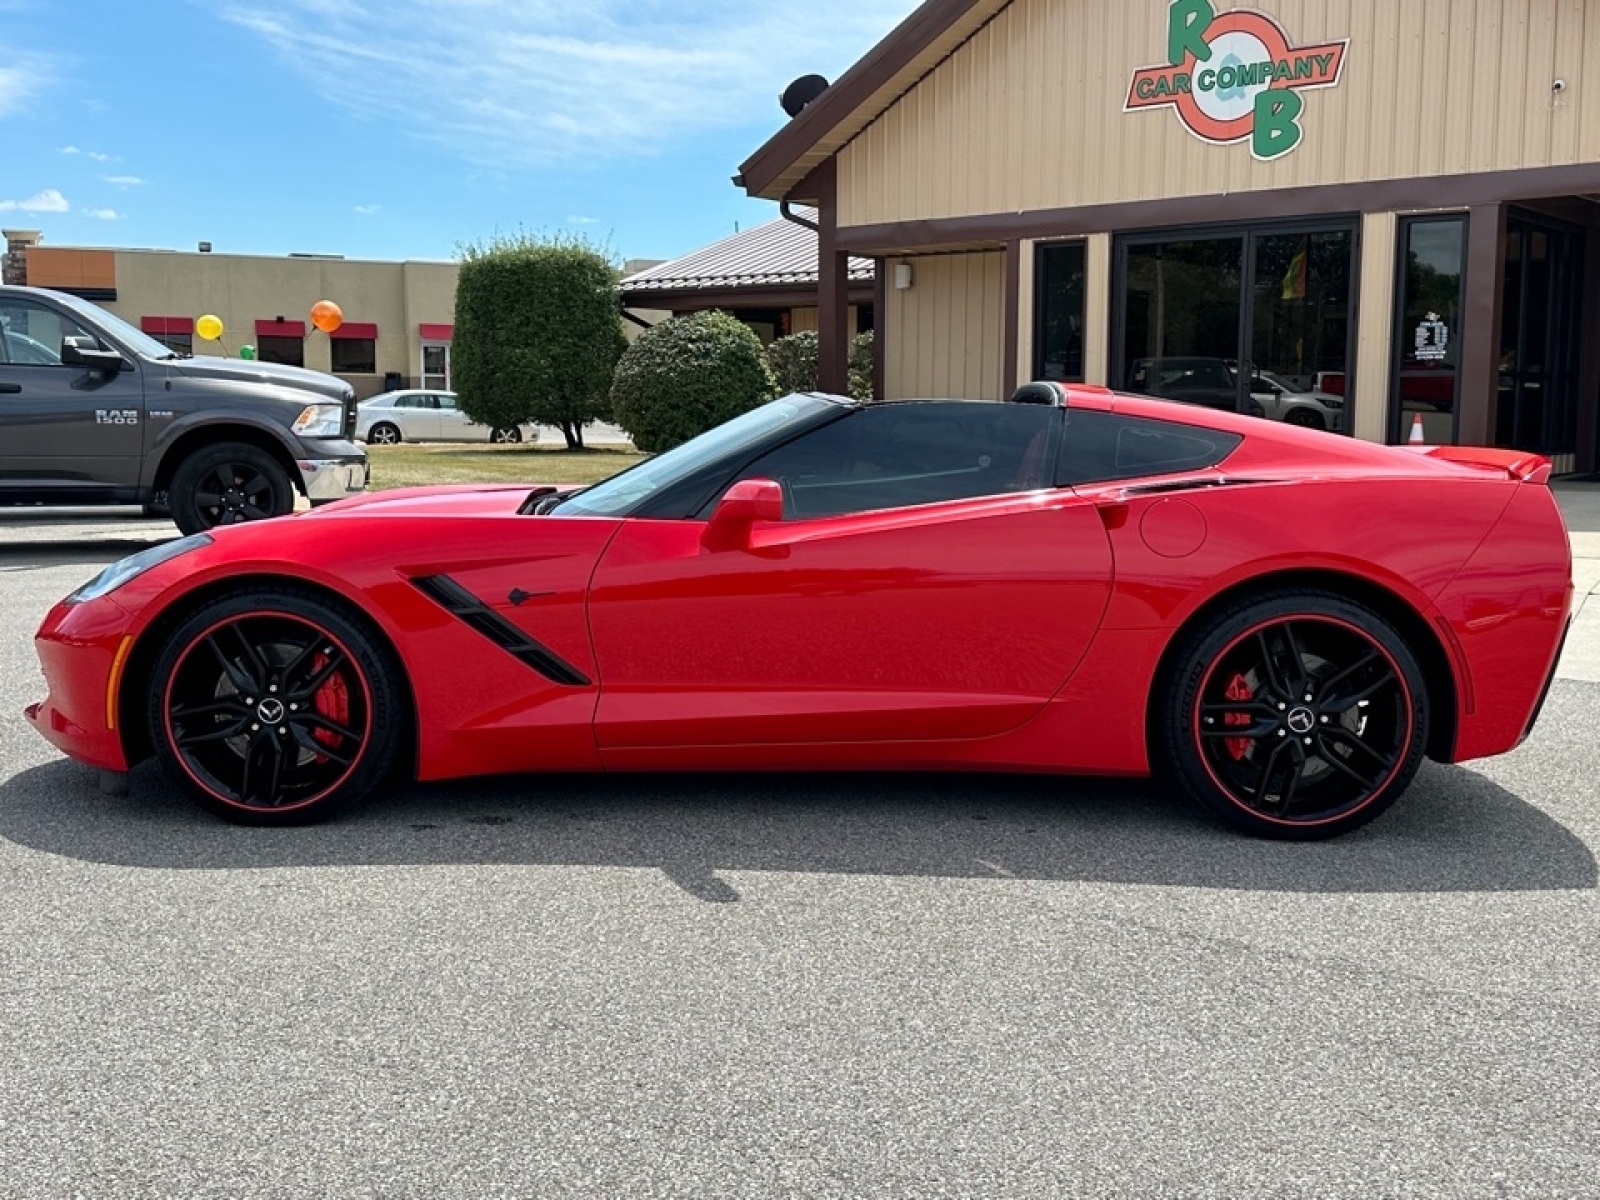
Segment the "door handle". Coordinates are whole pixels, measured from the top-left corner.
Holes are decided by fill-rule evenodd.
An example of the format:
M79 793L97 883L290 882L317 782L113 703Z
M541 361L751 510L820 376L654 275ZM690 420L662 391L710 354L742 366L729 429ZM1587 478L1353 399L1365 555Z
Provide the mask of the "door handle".
M19 383L5 382L0 382L0 393L7 394L21 393L22 387Z

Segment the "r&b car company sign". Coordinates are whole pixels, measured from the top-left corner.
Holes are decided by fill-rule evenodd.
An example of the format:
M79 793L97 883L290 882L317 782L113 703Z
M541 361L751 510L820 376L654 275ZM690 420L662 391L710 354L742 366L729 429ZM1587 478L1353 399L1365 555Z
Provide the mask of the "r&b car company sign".
M1293 150L1302 139L1303 91L1338 85L1349 40L1298 47L1270 15L1242 8L1219 13L1209 0L1173 0L1169 9L1167 63L1136 70L1124 111L1172 106L1183 124L1200 139L1221 145L1249 140L1253 156L1261 160L1275 159Z

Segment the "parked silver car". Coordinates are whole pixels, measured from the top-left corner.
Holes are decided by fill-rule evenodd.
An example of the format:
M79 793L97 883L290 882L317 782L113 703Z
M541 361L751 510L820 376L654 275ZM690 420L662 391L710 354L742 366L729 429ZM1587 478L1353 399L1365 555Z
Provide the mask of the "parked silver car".
M455 393L430 389L402 389L377 395L358 404L356 437L370 444L390 445L405 441L486 441L498 443L514 443L537 440L537 429L533 426L493 427L472 422L459 407Z

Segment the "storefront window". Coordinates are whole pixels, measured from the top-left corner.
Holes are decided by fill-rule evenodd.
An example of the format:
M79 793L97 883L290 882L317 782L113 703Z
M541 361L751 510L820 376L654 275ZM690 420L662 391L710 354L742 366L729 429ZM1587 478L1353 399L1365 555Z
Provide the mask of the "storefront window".
M1408 441L1420 422L1422 440L1432 445L1451 444L1456 440L1466 227L1465 216L1403 219L1400 234L1402 282L1397 327L1391 429L1392 441Z
M1082 242L1042 245L1037 252L1033 378L1082 383L1084 376L1083 337L1085 300L1085 246Z
M1333 432L1349 432L1346 400L1352 300L1353 228L1265 229L1163 240L1142 235L1122 243L1118 383L1127 390Z

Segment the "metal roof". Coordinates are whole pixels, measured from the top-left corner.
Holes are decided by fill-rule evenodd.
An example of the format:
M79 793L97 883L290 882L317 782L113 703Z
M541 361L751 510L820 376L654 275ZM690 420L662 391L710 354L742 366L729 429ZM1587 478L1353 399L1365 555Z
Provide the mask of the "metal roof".
M623 293L818 284L818 240L816 232L783 217L740 232L680 258L668 261L626 277L621 283ZM874 278L873 259L850 257L848 278L851 283L870 283ZM795 206L792 211L814 221L815 212Z

